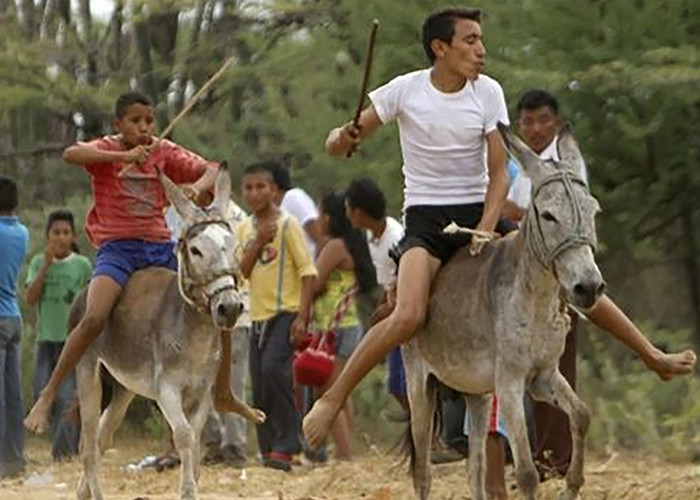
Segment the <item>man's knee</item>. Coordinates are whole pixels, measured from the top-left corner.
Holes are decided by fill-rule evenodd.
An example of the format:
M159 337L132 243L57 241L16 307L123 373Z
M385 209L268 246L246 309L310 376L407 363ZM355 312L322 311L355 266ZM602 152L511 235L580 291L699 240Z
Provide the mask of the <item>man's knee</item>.
M392 316L393 329L396 333L402 343L407 341L413 338L423 324L425 319L425 309L418 307L397 307Z

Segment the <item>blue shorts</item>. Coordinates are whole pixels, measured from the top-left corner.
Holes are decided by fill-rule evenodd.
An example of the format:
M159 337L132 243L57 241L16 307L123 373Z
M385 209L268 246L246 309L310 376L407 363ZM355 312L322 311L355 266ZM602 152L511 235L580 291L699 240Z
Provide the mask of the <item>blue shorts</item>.
M174 250L174 242L157 243L140 240L117 240L108 242L100 246L97 253L97 261L93 273L93 278L99 276L108 276L124 288L130 277L136 271L149 267L163 267L173 270L177 270L177 260Z
M387 383L390 394L401 398L406 397L406 383L405 374L400 347L397 347L388 353L388 379Z

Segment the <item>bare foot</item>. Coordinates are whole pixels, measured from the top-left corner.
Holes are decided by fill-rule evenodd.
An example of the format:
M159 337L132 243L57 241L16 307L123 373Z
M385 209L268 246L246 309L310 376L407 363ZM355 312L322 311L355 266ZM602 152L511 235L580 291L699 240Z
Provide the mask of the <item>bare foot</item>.
M48 424L48 418L52 403L52 399L42 392L33 406L28 415L25 419L24 422L25 427L30 431L37 434L41 434L45 431Z
M316 401L312 408L307 414L303 421L303 432L308 446L311 450L315 450L323 441L327 435L342 405L336 405L324 395Z
M691 350L686 350L679 353L660 353L646 362L647 367L656 373L663 380L668 381L678 376L692 373L697 360L696 354Z
M248 407L247 408L246 414L242 415L245 418L249 420L257 425L263 424L266 420L266 415L263 411L256 408Z
M261 410L252 408L235 397L230 391L226 391L222 396L217 396L214 401L214 409L218 412L231 412L236 413L258 425L263 424L266 420L266 414Z

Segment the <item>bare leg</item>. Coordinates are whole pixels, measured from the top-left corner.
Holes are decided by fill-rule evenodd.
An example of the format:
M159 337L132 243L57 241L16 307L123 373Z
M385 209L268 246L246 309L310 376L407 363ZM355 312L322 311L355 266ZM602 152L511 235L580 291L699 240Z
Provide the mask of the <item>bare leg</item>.
M98 276L91 281L88 290L86 312L76 327L72 330L68 336L56 366L46 386L41 392L38 398L24 422L26 428L33 432L40 433L44 431L46 427L50 410L59 388L69 373L73 370L84 353L101 332L105 322L113 307L122 289L120 285L110 277L104 276Z
M486 441L486 489L489 500L506 500L508 497L505 481L505 447L503 439L498 433L493 432L488 434Z
M676 376L692 373L697 359L695 353L690 350L670 354L664 353L655 347L634 324L612 301L609 297L603 295L591 309L584 312L591 321L614 336L637 353L646 366L664 380L670 380Z
M397 296L397 306L389 316L372 327L363 338L353 353L336 381L329 389L314 405L303 421L303 430L309 447L314 449L322 442L329 430L333 421L351 392L367 373L387 355L390 350L413 337L424 320L427 308L431 282L439 268L440 262L424 249L416 247L406 252L402 257L399 269Z
M215 382L214 393L214 407L217 412L232 412L240 415L257 425L264 423L266 419L265 413L258 409L252 408L242 401L237 398L231 391L230 385L231 361L232 356L231 345L231 336L232 332L229 330L220 330L222 355Z
M330 432L335 444L335 457L339 460L352 460L352 455L351 439L352 431L352 409L348 398L333 423ZM337 378L346 362L346 361L339 358L333 372L327 385L330 386ZM323 388L321 394L328 388Z

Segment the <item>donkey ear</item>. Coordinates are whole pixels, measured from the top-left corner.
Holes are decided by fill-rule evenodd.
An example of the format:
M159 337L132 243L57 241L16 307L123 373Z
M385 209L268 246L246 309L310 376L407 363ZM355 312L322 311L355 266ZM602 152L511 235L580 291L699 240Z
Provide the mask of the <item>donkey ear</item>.
M225 214L231 195L231 179L227 169L227 165L226 162L222 162L219 167L219 169L215 184L215 189L214 200L212 203L211 208L218 210L221 214Z
M193 203L189 200L179 187L166 176L162 170L159 170L159 178L164 188L166 196L170 202L175 208L178 213L184 220L188 220L192 219L197 211L197 209Z
M538 178L545 174L545 167L542 160L515 134L511 131L509 127L499 121L497 127L503 138L506 148L519 162L528 177L536 183Z
M558 133L557 149L561 163L577 173L583 170L585 164L577 142L573 134L572 128L569 122L566 122Z

